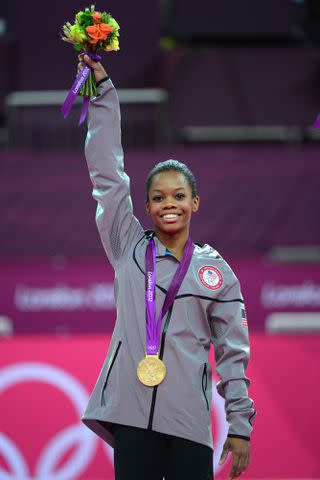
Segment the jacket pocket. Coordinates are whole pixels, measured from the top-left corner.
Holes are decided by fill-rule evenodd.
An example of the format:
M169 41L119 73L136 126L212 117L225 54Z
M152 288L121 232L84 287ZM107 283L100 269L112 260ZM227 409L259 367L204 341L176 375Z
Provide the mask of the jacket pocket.
M106 378L103 385L101 392L101 405L105 405L104 394L105 390L107 386L108 380L112 369L118 354L122 341L119 341L115 351L114 351L113 355L110 360L109 365L108 372L107 370Z
M207 363L205 363L203 368L202 379L202 389L203 393L206 403L208 411L210 410L209 404L206 393L207 385Z

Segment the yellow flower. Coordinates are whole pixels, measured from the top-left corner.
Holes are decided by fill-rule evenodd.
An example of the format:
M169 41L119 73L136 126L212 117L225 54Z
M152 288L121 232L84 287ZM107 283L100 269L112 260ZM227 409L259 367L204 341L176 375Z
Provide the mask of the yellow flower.
M105 51L118 51L120 49L119 45L119 41L117 38L115 39L110 43L112 44L107 45L105 49Z
M120 49L119 45L119 41L116 37L111 43L112 46L114 51L116 51Z
M81 43L87 39L87 37L83 30L79 25L75 24L70 27L70 40L71 40L77 43Z

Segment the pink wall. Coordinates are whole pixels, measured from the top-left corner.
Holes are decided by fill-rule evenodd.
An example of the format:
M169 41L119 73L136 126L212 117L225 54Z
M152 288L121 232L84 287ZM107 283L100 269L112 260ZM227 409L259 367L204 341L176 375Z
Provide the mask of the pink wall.
M54 472L54 478L93 480L100 478L113 479L112 452L87 429L79 426L79 419L95 382L105 356L110 339L109 335L79 335L66 338L57 338L50 336L21 336L0 342L0 402L1 420L0 443L0 477L14 470L18 479L30 477L42 480ZM318 446L319 419L317 413L320 402L320 391L318 381L318 367L320 359L320 338L316 336L286 336L268 338L261 334L251 333L251 360L247 373L252 382L249 392L255 403L257 415L251 440L251 463L241 479L295 479L320 478L320 468ZM226 425L223 419L223 400L215 394L213 398L213 430L217 463L225 437ZM230 469L230 458L220 471L216 470L216 479L226 479Z

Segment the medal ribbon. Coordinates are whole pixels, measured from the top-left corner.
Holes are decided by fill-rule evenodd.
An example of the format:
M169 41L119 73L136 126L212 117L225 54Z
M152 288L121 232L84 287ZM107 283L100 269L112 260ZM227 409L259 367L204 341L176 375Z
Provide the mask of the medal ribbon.
M189 237L185 246L182 258L173 278L166 295L165 300L158 318L156 321L156 305L155 296L156 274L156 246L153 238L149 239L146 251L145 263L146 265L145 282L146 292L146 353L149 355L156 355L159 350L160 332L162 319L171 306L180 287L188 269L190 264L194 249L194 245L190 237Z

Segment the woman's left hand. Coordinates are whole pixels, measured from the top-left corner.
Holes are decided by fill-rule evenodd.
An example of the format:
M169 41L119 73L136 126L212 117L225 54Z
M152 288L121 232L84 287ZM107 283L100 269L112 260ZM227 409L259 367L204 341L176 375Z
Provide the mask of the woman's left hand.
M227 438L224 444L222 453L218 464L223 464L228 456L228 452L231 451L232 453L232 464L231 469L229 475L229 479L236 478L247 468L250 462L250 442L244 439L233 437L227 437Z

